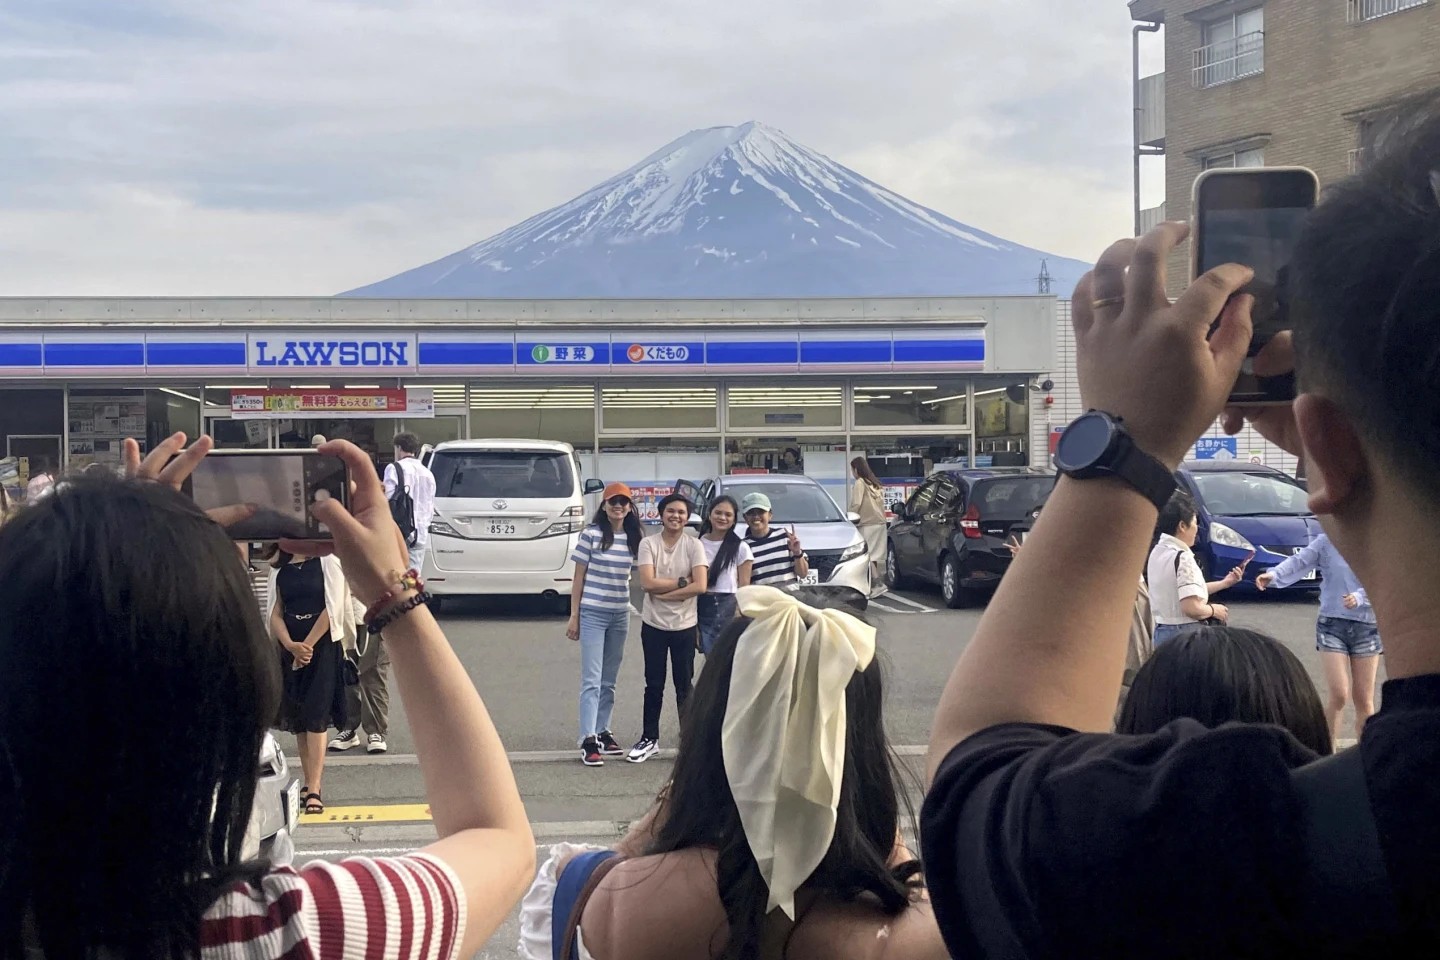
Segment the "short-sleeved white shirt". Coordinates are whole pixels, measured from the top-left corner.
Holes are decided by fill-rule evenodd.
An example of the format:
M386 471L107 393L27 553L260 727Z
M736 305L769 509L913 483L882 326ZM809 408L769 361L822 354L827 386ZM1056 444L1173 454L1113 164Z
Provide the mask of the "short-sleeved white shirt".
M1194 623L1193 619L1185 614L1181 608L1183 598L1192 597L1208 600L1209 591L1191 548L1172 535L1163 533L1150 555L1147 566L1147 577L1155 623L1172 625Z

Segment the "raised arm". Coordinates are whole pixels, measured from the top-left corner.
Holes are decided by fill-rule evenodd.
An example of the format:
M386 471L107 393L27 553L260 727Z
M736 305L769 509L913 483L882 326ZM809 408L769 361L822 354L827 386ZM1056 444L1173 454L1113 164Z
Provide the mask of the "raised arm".
M941 699L932 730L928 767L929 778L955 745L978 731L1006 722L1040 723L1093 732L1110 730L1126 658L1126 645L1135 597L1135 572L1142 564L1157 517L1157 507L1122 480L1110 478L1079 480L1062 477L957 663ZM1077 289L1073 305L1081 392L1086 406L1120 417L1138 447L1173 470L1191 445L1218 416L1245 354L1251 331L1248 295L1227 301L1251 276L1250 270L1228 264L1204 275L1172 306L1165 293L1165 259L1189 231L1183 224L1166 223L1137 242L1128 239L1112 246ZM1206 333L1217 315L1223 321L1207 343Z

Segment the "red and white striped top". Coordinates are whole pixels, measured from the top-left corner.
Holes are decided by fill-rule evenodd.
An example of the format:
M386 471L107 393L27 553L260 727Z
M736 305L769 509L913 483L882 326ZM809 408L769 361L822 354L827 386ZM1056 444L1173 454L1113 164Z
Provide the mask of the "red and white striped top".
M336 864L314 862L299 871L288 867L275 869L255 883L242 883L231 889L208 910L201 924L201 960L258 960L262 958L297 960L451 960L457 958L465 927L465 911L459 879L443 861L420 853L397 858L351 858Z

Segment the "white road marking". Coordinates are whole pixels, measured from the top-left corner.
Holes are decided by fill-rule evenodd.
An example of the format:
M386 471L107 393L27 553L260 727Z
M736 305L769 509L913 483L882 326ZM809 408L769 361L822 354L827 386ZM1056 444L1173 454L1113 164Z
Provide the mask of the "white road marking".
M918 609L924 612L933 612L934 608L920 603L898 594L893 593L885 594L885 599L905 604Z

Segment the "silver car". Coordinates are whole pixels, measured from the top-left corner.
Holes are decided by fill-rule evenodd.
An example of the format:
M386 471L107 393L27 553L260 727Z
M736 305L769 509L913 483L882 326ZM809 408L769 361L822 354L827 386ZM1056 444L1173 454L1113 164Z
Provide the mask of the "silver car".
M241 849L246 860L263 855L278 865L288 864L293 857L293 838L299 817L300 781L293 774L283 751L273 735L267 731L261 745L256 790L249 825Z
M739 503L752 492L767 496L772 504L772 527L793 528L809 559L810 576L802 583L824 588L847 588L858 592L860 597L850 599L864 608L872 589L870 563L866 544L856 525L859 515L845 513L820 483L806 476L771 474L735 474L699 482L678 480L674 489L694 502L698 508L691 526L698 526L712 502L721 496L731 496ZM743 535L744 520L739 518L738 525Z

